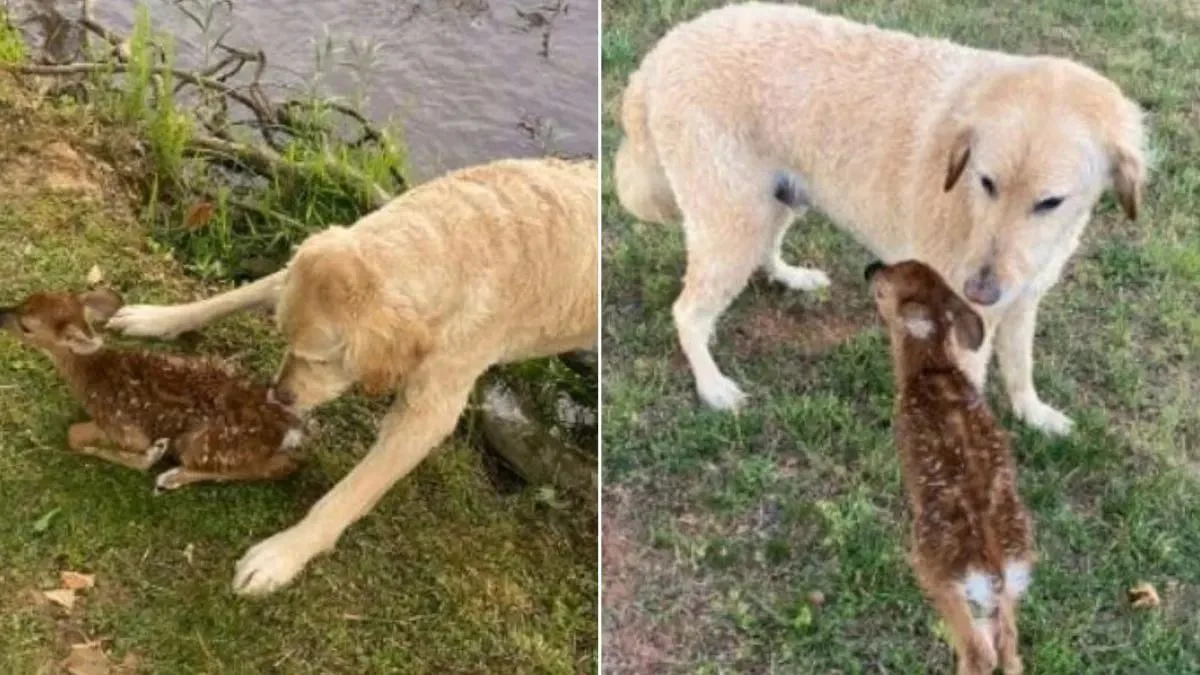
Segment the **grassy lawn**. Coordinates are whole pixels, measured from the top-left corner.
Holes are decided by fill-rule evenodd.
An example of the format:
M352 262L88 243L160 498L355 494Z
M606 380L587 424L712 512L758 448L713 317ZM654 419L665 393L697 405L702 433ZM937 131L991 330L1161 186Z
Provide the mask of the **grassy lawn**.
M375 512L349 531L334 554L316 560L294 587L262 601L243 601L230 593L234 563L251 544L294 522L351 467L369 445L386 402L348 397L318 413L322 429L309 464L290 480L277 484L210 486L154 497L151 477L67 453L66 428L82 414L45 358L0 334L0 673L49 673L73 644L100 639L112 662L153 673L558 673L593 672L595 665L595 519L586 509L564 506L534 490L500 490L482 455L461 437L447 444L390 493ZM118 174L138 157L120 131L98 124L89 114L40 101L3 78L0 91L0 305L38 288L83 288L93 264L132 302L184 300L213 291L192 281L150 239ZM265 377L276 367L280 346L267 319L251 316L220 323L195 340L165 348L223 354ZM95 574L96 583L69 612L46 602L39 591L57 587L62 569Z
M716 360L752 396L749 408L738 417L701 409L669 315L685 266L680 228L638 223L618 206L609 177L604 194L604 260L605 662L612 672L949 673L952 653L906 566L906 513L890 426L893 385L886 341L860 279L868 253L815 215L792 230L788 259L826 270L835 284L825 295L790 292L757 280L737 302L717 331ZM1029 673L1200 673L1200 222L1200 10L1194 3L979 0L855 0L821 3L822 8L859 19L985 47L1071 56L1108 74L1148 110L1157 160L1141 220L1130 225L1106 198L1065 278L1043 303L1036 346L1036 378L1044 399L1075 418L1078 430L1068 439L1052 440L1015 422L995 389L990 398L1015 436L1022 494L1035 513L1041 562L1021 619L1021 647ZM718 3L708 0L611 1L604 5L605 171L617 144L617 95L641 56L668 27ZM1149 612L1131 609L1125 592L1142 580L1156 586L1163 604Z

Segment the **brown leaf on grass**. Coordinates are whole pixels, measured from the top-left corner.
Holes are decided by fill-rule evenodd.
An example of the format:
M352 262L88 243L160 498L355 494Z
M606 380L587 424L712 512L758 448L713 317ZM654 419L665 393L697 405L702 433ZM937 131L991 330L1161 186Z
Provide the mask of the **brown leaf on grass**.
M1132 607L1139 609L1150 609L1159 606L1160 599L1154 586L1146 582L1142 582L1129 590L1128 594Z
M92 588L95 584L95 575L84 574L72 571L63 571L60 575L63 587L66 589L77 590L83 590Z
M813 591L808 594L807 599L810 604L817 607L824 605L826 599L824 593L820 591Z
M72 645L70 654L61 664L64 670L71 675L110 675L112 671L108 658L98 641Z
M43 596L52 602L68 610L73 608L76 598L74 589L56 589L55 590L43 591Z
M187 229L192 230L196 230L207 224L212 218L215 212L215 208L212 202L204 201L195 204L189 209L185 217L184 223Z

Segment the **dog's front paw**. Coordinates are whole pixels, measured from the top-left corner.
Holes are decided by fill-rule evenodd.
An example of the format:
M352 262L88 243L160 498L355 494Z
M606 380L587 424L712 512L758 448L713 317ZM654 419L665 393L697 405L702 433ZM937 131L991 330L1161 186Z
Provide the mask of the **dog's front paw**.
M129 305L118 310L105 324L106 330L114 330L130 336L151 337L170 340L192 328L183 319L175 308L149 305Z
M298 534L296 527L279 533L251 547L237 563L233 584L234 593L244 596L261 596L269 594L289 584L303 569L315 553L305 542L304 538Z
M730 378L720 376L710 381L701 381L696 384L700 398L711 408L724 411L735 411L745 403L747 396Z
M1066 415L1036 398L1029 398L1022 401L1014 401L1014 412L1017 417L1030 426L1050 435L1062 436L1069 435L1075 423Z

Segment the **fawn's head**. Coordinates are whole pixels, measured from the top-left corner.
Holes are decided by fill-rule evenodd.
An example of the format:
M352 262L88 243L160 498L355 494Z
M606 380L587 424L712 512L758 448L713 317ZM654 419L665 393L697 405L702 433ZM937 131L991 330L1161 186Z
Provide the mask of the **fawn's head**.
M865 269L865 276L870 285L878 312L888 327L893 344L900 345L911 340L931 346L950 346L947 342L952 336L958 346L974 351L981 346L985 333L984 323L979 315L953 291L938 273L923 263L912 259L891 265L874 262Z
M34 293L15 306L0 308L0 327L17 335L21 341L31 346L51 352L84 355L93 353L102 347L104 341L92 328L93 323L106 321L123 305L122 298L116 292L106 289L98 289L81 293L45 292Z

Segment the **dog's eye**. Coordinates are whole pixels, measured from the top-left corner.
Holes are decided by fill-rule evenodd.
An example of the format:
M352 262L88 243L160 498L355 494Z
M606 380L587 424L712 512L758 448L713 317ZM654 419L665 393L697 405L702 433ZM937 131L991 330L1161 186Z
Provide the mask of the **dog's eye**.
M981 179L981 184L990 197L996 197L996 186L992 178L984 175Z
M1034 213L1043 213L1051 211L1058 207L1065 199L1061 197L1051 197L1040 201L1035 204L1034 209Z

